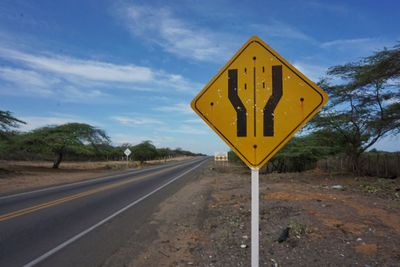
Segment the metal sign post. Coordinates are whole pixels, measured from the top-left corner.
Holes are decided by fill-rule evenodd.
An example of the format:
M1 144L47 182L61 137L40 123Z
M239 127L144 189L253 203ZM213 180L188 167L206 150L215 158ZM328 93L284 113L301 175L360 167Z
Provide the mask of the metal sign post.
M126 156L126 166L128 169L129 165L129 156L131 153L131 151L128 147L124 152L124 153Z
M259 168L251 168L251 267L259 267Z

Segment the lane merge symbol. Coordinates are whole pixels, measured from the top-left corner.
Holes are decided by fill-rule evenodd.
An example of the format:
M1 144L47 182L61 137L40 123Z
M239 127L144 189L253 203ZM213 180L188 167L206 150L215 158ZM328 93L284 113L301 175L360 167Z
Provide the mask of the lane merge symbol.
M274 136L274 111L278 103L282 96L282 68L281 64L276 66L272 66L272 94L265 106L263 110L263 136ZM228 97L237 114L237 137L243 137L247 136L247 110L240 98L238 94L238 79L237 75L238 71L237 69L228 69ZM257 115L255 106L254 108L255 112L255 116ZM254 89L254 94L256 94L255 87ZM264 81L263 87L265 87L265 83ZM256 130L254 135L256 136ZM254 72L256 71L254 67Z

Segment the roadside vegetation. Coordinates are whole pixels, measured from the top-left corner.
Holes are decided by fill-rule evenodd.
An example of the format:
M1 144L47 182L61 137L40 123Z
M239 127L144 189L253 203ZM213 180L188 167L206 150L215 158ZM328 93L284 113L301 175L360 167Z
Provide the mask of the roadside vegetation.
M79 123L68 123L63 125L42 127L28 132L21 132L17 131L20 124L26 123L14 117L10 111L0 111L0 159L5 160L38 160L53 161L52 167L57 169L63 160L83 161L122 160L127 160L123 153L128 147L132 152L130 160L140 161L143 165L145 161L157 159L164 159L183 156L191 156L202 155L186 151L179 148L174 149L166 148L156 148L149 139L137 145L129 144L124 144L117 146L113 146L110 139L104 130L95 127L87 124Z

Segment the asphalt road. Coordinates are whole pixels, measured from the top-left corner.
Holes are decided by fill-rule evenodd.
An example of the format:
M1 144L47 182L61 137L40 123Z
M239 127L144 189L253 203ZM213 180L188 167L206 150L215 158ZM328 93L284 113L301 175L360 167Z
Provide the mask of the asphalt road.
M127 246L137 252L121 258L115 265L123 266L128 262L132 262L140 252L158 234L149 222L151 216L156 210L160 203L175 192L186 183L196 178L209 158L204 157L186 161L124 172L119 174L81 182L45 188L38 190L0 197L0 266L101 266L113 255L118 251Z

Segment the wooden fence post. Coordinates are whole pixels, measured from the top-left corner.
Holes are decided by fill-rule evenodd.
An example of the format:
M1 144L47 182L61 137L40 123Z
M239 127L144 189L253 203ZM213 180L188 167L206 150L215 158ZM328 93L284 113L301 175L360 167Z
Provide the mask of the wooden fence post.
M400 153L397 153L397 164L395 164L396 166L396 172L397 176L400 176Z
M379 176L379 153L377 153L376 168L376 176Z
M370 155L369 154L367 155L368 159L368 171L367 169L368 175L372 175L371 170L371 164Z
M385 177L388 177L388 163L387 154L384 154L384 163L385 173Z

